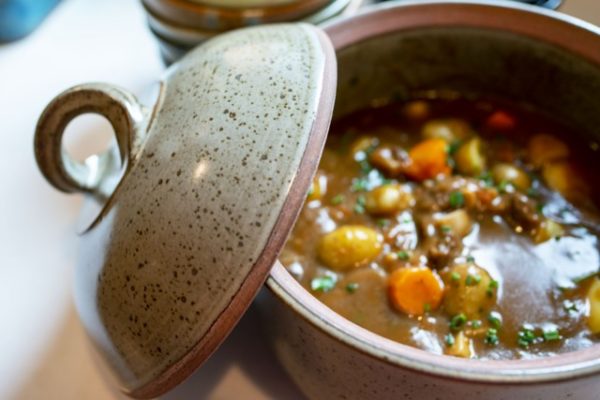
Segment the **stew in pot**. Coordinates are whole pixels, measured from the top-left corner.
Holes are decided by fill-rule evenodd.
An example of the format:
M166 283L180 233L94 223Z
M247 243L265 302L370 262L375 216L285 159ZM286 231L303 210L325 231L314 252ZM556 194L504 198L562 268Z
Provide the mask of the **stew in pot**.
M600 218L597 207L598 189L594 183L594 172L598 167L598 143L576 142L576 134L531 108L494 101L453 97L449 99L421 99L359 111L334 123L318 171L301 215L280 258L290 273L325 304L354 323L393 340L436 353L468 358L507 359L539 357L589 347L600 332L600 309L599 250Z

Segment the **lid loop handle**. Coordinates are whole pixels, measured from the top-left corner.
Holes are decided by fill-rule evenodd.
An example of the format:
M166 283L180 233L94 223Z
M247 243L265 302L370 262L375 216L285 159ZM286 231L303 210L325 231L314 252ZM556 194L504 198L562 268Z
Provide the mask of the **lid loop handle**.
M36 161L45 178L56 188L65 192L80 192L89 193L103 197L108 197L117 185L122 167L126 167L136 154L146 127L147 111L132 94L120 88L107 84L93 83L73 87L60 94L46 107L39 120L35 131L34 146ZM112 125L116 139L121 162L116 159L113 148L99 155L92 155L82 163L71 158L63 148L62 141L65 128L75 117L88 113L95 113L104 116Z

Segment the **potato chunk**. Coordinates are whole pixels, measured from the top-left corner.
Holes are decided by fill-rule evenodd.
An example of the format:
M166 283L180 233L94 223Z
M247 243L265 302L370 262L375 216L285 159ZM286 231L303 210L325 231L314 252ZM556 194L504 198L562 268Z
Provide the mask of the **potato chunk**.
M471 129L468 123L461 119L450 118L446 119L437 119L431 120L424 125L422 129L422 134L425 139L441 139L449 143L452 143L467 138L471 133Z
M473 354L472 340L465 335L463 331L459 331L453 338L453 342L446 350L446 354L457 357L466 358L471 358Z
M589 192L589 187L573 165L568 162L563 161L544 165L542 172L543 177L548 186L562 194L568 200L586 198Z
M545 219L536 230L533 236L534 242L538 244L545 242L551 239L560 237L564 234L564 230L562 226L558 223L550 219Z
M587 298L589 303L590 311L588 320L588 324L589 328L593 334L600 334L600 278L596 278L590 287L587 294Z
M374 189L367 194L365 206L367 211L371 214L380 215L389 215L408 208L415 204L415 199L413 195L407 188L397 184L385 184Z
M460 146L456 152L454 158L456 163L456 167L459 172L465 175L474 176L480 175L484 170L486 166L486 159L483 153L482 144L479 138L475 137Z
M455 265L443 273L443 278L446 288L443 305L446 312L450 315L457 315L463 313L470 319L482 319L490 308L496 303L496 284L485 270L473 264L466 263Z
M528 153L530 161L534 166L539 167L547 163L561 160L569 156L569 149L567 145L553 136L545 134L538 134L531 138L528 145Z
M494 180L497 184L509 184L513 185L516 189L524 191L530 188L531 184L531 180L527 173L520 168L510 164L502 163L494 166L492 170L492 176Z
M446 214L436 215L435 222L436 227L445 233L450 233L458 237L463 237L469 234L472 229L473 223L468 213L463 209L459 209Z
M359 225L347 225L339 228L325 235L321 240L318 246L318 254L321 260L329 267L336 270L343 271L349 270L369 262L376 258L381 251L382 247L381 239L375 230Z

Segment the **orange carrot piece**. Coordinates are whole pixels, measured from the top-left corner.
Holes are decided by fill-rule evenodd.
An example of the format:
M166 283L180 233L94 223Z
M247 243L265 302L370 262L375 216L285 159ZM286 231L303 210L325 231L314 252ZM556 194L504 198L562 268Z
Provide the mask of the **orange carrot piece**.
M419 143L410 150L409 154L410 162L405 171L407 176L415 180L420 181L434 178L439 175L449 176L452 170L448 164L448 144L443 139L437 138L425 140Z
M389 277L388 286L388 293L392 306L396 309L409 315L421 315L428 311L437 309L440 305L442 300L444 289L442 281L435 272L425 267L411 267L407 268L402 268L396 271Z
M498 110L500 111L496 111L489 116L485 124L490 128L496 130L510 130L515 128L516 124L516 120L513 116L508 113L504 111Z

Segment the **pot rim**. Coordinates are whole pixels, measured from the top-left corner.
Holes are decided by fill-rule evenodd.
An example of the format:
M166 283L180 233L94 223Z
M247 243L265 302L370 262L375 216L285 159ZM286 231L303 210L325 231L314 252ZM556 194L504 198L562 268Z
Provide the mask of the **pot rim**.
M387 339L355 324L336 313L318 300L298 283L280 263L276 262L266 283L272 292L304 319L329 336L357 351L391 365L438 377L455 380L493 384L535 384L576 379L600 373L600 343L589 348L540 359L528 360L470 360L435 354ZM493 4L470 0L454 0L450 1L430 0L420 1L408 0L398 4L383 4L364 11L352 17L338 20L326 25L325 29L337 51L375 37L398 31L456 26L496 30L528 37L560 47L595 64L600 68L600 28L576 18L553 11L507 1L499 1Z

